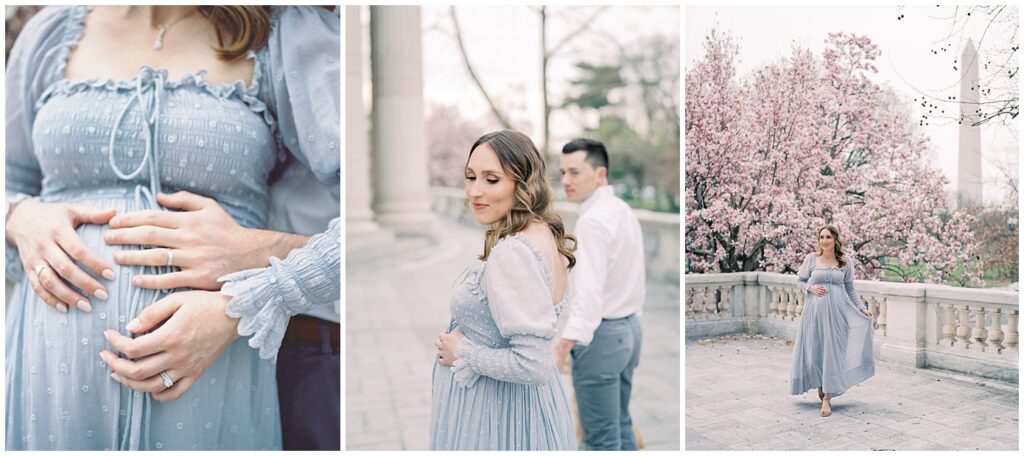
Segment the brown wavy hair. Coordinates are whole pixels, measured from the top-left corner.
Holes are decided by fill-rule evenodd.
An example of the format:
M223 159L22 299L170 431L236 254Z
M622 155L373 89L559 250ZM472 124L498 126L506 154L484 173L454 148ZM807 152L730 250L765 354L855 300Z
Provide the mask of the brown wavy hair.
M271 13L271 6L249 5L227 5L225 6L198 6L199 13L212 23L217 30L219 47L213 47L221 60L230 61L243 56L249 51L254 51L263 47L268 41L271 29L270 21Z
M816 237L820 237L821 231L828 230L834 238L834 254L839 266L837 267L842 268L846 266L845 254L843 250L843 244L839 238L839 234L836 228L830 225L828 225L820 228L816 233L817 233ZM820 239L816 248L816 252L818 256L822 255L824 251L820 245Z
M511 130L502 130L485 134L476 141L471 148L467 163L473 152L482 144L488 144L495 152L504 172L515 180L515 205L504 218L491 225L485 236L484 250L479 259L486 261L491 251L498 241L505 237L522 231L535 219L545 222L554 236L559 254L566 258L570 270L575 264L576 237L566 233L562 217L552 209L552 190L547 181L546 162L530 138L520 132Z

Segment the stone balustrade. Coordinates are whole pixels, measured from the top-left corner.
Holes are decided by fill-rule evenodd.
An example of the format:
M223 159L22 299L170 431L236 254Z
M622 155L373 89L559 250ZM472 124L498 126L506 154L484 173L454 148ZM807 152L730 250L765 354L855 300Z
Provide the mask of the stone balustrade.
M886 282L857 280L854 285L861 300L873 310L876 357L881 360L916 367L933 367L1014 382L1018 380L1019 296L1018 291L962 288L943 285ZM704 338L737 333L756 333L788 338L794 337L805 302L805 293L798 289L796 275L761 272L716 274L689 274L685 276L684 306L687 338Z
M641 225L644 241L647 278L668 283L678 283L680 271L679 241L680 231L680 214L662 213L636 209L634 211ZM461 189L438 187L432 187L433 211L438 214L465 224L475 224L472 214L464 204L465 192ZM567 231L571 233L579 214L579 204L564 202L556 202L553 207L563 218Z

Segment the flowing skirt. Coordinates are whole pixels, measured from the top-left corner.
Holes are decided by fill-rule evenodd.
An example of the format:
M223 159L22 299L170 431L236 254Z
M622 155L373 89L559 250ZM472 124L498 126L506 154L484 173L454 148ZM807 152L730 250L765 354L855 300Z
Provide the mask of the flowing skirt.
M550 382L541 386L504 382L483 375L468 389L455 382L451 368L434 362L431 437L431 450L577 450L575 427L567 397L558 377L557 370L553 369Z
M6 315L6 445L8 450L180 450L281 449L281 433L274 364L258 358L257 350L248 347L246 338L237 338L180 399L168 402L154 401L149 393L135 392L110 378L111 369L98 357L103 348L115 351L102 334L109 328L127 335L126 324L166 293L158 290L144 290L131 285L132 276L153 273L153 267L118 266L111 257L116 250L136 247L108 246L102 238L107 225L83 225L77 230L85 245L115 268L116 280L97 279L108 289L108 301L92 300L93 312L85 313L71 308L66 315L46 305L32 290L26 278L16 284ZM116 208L119 214L143 208L131 196L94 196L72 202Z
M826 286L827 292L823 297L808 293L797 331L791 369L791 395L797 395L819 387L834 397L839 396L855 385L874 375L872 320L851 302L841 284L814 283Z

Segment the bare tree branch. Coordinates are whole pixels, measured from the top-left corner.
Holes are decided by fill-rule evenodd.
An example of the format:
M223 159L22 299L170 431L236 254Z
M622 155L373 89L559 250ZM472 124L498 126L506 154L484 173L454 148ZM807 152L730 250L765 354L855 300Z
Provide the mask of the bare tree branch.
M607 6L601 6L594 11L581 25L571 32L563 36L564 37L549 50L545 48L545 60L555 54L564 46L569 42L577 35L590 27L595 19L607 9ZM541 8L541 14L544 15L544 8Z
M451 6L449 12L454 28L454 35L461 55L466 68L470 76L489 106L493 114L497 119L503 128L510 129L512 128L510 123L493 101L474 70L469 58L463 42L461 29L457 17L454 6Z

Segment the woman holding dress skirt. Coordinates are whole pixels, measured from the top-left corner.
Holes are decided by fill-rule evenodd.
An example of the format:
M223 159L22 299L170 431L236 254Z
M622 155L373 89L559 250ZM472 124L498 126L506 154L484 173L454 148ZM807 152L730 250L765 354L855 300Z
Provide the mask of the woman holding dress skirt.
M796 336L791 371L791 394L798 395L816 387L822 404L821 417L831 416L831 399L844 393L852 386L874 375L872 313L861 301L854 288L854 269L851 261L845 255L837 228L826 226L818 230L818 247L816 252L806 256L798 273L799 286L807 295Z

